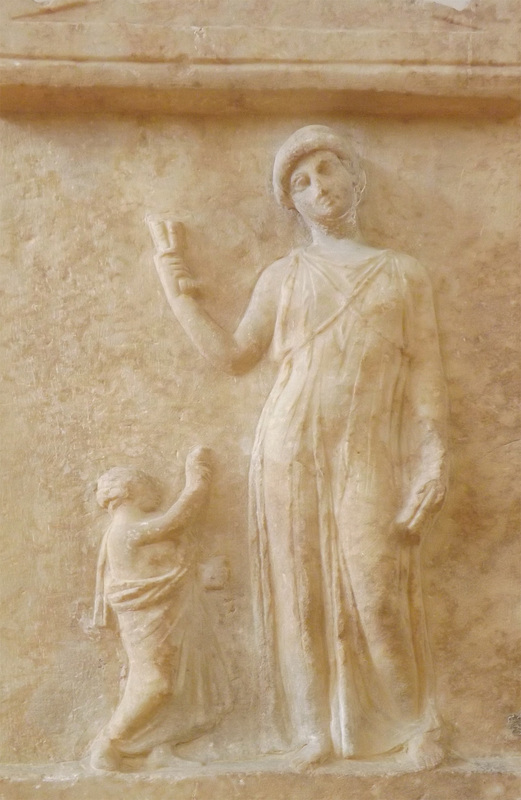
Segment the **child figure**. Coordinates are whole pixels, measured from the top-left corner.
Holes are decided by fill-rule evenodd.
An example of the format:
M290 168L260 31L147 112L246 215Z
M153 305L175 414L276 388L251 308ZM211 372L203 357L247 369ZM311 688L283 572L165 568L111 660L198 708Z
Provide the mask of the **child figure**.
M189 528L208 498L211 473L211 450L199 446L190 452L186 461L186 484L178 500L165 513L157 511L161 498L159 487L152 478L139 470L115 467L100 477L97 486L97 499L100 506L108 509L112 519L101 544L98 562L94 624L105 626L109 606L115 614L128 661L127 677L122 697L112 717L91 746L90 762L95 769L118 770L123 756L164 754L173 745L193 738L229 704L227 674L217 643L213 640L200 602L202 595L197 584Z

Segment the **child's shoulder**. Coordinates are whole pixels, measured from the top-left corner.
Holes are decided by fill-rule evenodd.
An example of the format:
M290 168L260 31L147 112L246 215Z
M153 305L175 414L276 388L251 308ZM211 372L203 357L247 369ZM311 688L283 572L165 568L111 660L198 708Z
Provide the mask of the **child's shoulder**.
M136 538L136 523L112 521L108 528L107 528L105 536L109 545L117 546L119 544L131 544L132 540Z

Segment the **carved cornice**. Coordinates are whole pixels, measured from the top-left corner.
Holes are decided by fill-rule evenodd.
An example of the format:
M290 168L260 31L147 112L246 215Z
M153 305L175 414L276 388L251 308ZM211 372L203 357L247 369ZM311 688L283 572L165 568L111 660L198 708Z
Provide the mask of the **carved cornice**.
M182 28L122 23L80 23L39 21L10 21L0 31L0 110L5 112L106 110L181 113L229 113L244 111L271 113L308 111L384 114L459 114L509 116L517 114L521 103L521 38L514 29L508 36L482 31L419 32L374 30L325 30L230 27Z

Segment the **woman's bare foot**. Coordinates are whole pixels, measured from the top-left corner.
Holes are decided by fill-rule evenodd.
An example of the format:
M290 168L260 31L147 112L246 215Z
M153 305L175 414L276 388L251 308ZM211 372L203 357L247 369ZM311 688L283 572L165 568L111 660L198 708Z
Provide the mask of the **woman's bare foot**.
M406 751L408 758L412 763L413 767L417 770L432 769L441 763L444 757L444 751L440 741L441 736L439 728L431 731L424 732L412 738L407 744Z
M292 768L298 771L302 770L309 766L320 763L326 759L330 755L331 749L331 745L329 741L326 737L318 737L313 737L299 750L294 754L291 760Z
M102 736L96 739L91 746L90 759L90 764L93 769L103 771L119 771L121 768L121 755L110 739Z

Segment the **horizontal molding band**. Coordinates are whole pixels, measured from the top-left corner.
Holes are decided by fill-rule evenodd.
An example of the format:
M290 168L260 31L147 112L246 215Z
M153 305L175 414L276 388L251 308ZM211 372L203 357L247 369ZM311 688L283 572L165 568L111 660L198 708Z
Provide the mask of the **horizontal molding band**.
M193 114L268 113L352 113L382 115L458 115L509 117L517 115L521 107L521 68L378 64L346 64L308 65L291 63L205 64L142 64L119 62L82 63L51 60L26 60L0 59L0 113L38 113L93 112Z
M0 26L0 57L8 58L86 61L116 61L146 63L165 63L185 61L192 63L223 63L246 62L281 63L291 62L315 64L336 63L450 64L472 66L513 66L521 64L521 31L512 26L507 34L473 30L437 32L378 30L320 30L279 28L219 27L175 28L163 25L94 22L88 23L53 22L41 20L31 22L13 21Z

